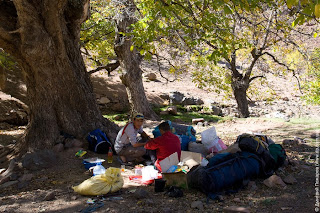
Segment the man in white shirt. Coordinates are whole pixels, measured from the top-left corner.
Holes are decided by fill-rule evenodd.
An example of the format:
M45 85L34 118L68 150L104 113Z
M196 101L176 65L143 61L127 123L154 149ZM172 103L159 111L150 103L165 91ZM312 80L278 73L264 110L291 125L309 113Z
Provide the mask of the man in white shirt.
M127 124L119 131L115 141L115 145L114 146L115 150L119 156L119 161L124 164L131 161L136 160L134 161L140 162L144 160L142 156L146 154L146 150L143 146L147 143L145 142L151 138L143 131L143 127L142 126L144 121L144 117L143 114L139 113L135 113L132 119L132 121ZM137 137L138 132L141 136L143 140L139 141Z

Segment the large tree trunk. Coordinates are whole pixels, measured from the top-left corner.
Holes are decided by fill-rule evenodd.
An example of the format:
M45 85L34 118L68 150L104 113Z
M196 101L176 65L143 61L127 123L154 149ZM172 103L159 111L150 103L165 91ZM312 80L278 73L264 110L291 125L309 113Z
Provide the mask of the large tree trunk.
M250 114L249 113L247 96L246 94L247 90L249 87L249 79L243 78L234 78L233 76L232 83L231 82L234 95L235 98L238 106L238 112L240 117L244 118L249 117Z
M26 75L27 93L29 100L30 115L29 122L24 138L20 144L20 148L26 148L29 150L48 148L52 147L62 131L78 138L85 136L88 132L96 128L100 128L104 125L110 126L109 133L112 139L118 129L109 121L104 120L97 106L93 92L92 86L81 55L79 45L79 31L81 22L84 20L84 8L90 2L86 0L76 2L64 0L59 1L43 0L16 0L12 2L8 1L2 1L0 15L0 21L4 22L4 17L6 17L6 23L0 24L0 46L16 58Z
M126 8L124 8L121 14L118 15L122 17L119 17L116 21L117 35L114 48L120 62L123 72L121 79L123 84L126 86L126 90L128 95L130 105L132 111L143 113L146 118L153 120L158 120L159 118L157 114L153 111L147 99L144 89L142 78L142 71L140 67L141 59L141 55L137 52L135 48L131 51L132 42L129 36L128 38L119 32L127 33L131 24L135 23L135 17L132 16L136 10L134 3L130 0L126 1Z

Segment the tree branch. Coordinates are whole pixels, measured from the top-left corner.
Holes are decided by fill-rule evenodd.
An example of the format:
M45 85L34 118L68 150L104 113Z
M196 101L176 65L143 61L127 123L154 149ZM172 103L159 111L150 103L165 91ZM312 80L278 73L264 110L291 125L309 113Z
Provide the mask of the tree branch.
M298 85L300 93L303 94L301 87L300 81L298 77L299 76L296 76L295 70L290 68L288 65L281 62L274 56L270 53L268 52L264 52L263 55L267 55L272 58L273 61L278 64L285 67L287 70L292 72L293 73L293 77L296 78Z
M151 54L155 56L156 56L157 61L158 69L159 72L161 77L163 78L168 82L173 82L177 79L175 78L174 80L170 80L163 75L161 71L161 67L159 58L162 57L157 54L153 54L149 52ZM170 65L171 66L175 68L175 67L167 58L163 57L162 58L167 61Z
M117 61L113 63L110 63L104 66L100 66L93 70L87 72L90 74L90 75L94 73L104 69L108 71L108 74L116 69L120 66L120 64L119 60L115 60Z
M265 76L261 75L259 76L255 76L249 79L249 83L250 83L254 80L258 78L267 78Z

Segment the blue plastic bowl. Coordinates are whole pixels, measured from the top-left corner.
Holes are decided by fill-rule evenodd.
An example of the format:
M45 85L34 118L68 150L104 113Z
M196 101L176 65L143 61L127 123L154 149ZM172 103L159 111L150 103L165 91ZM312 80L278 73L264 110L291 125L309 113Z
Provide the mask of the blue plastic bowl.
M88 171L88 169L97 165L97 163L90 163L86 161L83 161L83 163L85 167L85 169L87 169Z

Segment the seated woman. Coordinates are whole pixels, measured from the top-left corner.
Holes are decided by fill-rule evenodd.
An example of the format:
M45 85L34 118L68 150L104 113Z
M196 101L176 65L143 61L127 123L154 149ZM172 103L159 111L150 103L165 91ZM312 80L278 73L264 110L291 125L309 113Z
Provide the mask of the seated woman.
M132 122L130 122L126 125L119 131L115 141L115 145L114 146L115 150L119 156L119 160L121 164L126 164L131 161L136 160L134 161L140 162L144 160L142 157L146 152L144 146L146 143L141 141L146 141L151 138L143 131L143 126L144 118L143 114L139 113L135 113L132 119ZM143 140L139 141L137 138L137 133L140 133Z
M146 149L152 150L156 150L156 154L157 158L155 165L161 173L161 170L162 172L159 162L174 153L177 152L179 160L180 160L181 154L181 146L179 138L170 131L170 126L168 122L164 122L159 125L159 131L160 129L161 136L147 142L145 146Z

